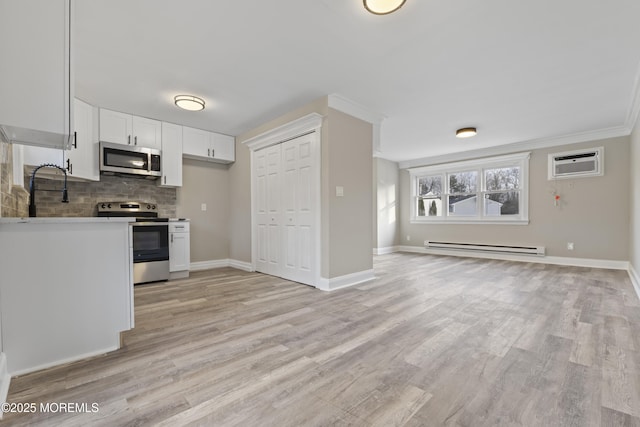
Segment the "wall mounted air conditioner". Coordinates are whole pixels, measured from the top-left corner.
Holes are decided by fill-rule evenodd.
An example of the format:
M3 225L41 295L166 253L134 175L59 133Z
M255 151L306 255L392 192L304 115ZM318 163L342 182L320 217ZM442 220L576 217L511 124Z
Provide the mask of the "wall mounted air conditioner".
M549 154L548 159L548 179L578 178L582 177L601 176L604 174L604 147L598 147L590 149L567 152Z

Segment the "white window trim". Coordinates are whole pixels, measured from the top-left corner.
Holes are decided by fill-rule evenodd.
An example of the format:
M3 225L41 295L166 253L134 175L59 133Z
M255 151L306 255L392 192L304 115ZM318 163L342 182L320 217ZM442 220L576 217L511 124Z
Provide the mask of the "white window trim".
M430 166L412 168L408 169L410 175L411 189L409 204L411 214L410 223L415 224L489 224L512 225L527 225L529 221L529 166L530 152L512 154ZM484 187L484 169L504 167L517 166L521 169L520 186L520 204L519 209L520 215L513 217L508 216L502 217L486 217L482 215L482 209L478 209L478 215L461 217L457 216L447 216L448 208L443 211L444 215L437 217L418 217L416 212L417 186L418 176L443 174L446 178L447 173L467 171L478 171L479 178L477 195L482 195ZM443 201L443 206L447 204Z

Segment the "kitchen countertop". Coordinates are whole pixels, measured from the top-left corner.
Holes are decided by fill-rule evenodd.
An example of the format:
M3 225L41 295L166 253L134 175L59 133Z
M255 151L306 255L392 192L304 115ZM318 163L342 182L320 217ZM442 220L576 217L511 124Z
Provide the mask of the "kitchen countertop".
M135 217L4 217L0 219L0 224L16 224L20 223L39 224L61 224L84 223L104 223L127 222L135 222Z

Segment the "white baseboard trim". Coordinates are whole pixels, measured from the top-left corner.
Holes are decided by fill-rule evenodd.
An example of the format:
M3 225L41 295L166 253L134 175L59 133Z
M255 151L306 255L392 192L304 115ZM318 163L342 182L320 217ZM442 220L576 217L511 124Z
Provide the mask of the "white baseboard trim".
M373 255L383 255L398 252L399 248L398 246L391 246L393 247L373 248Z
M50 368L98 356L101 356L117 350L121 348L120 343L120 337L119 334L115 343L105 348L98 350L65 358L35 366L30 367L25 369L21 369L10 373L12 377L26 374Z
M230 267L249 272L253 272L254 270L253 265L250 263L237 260L229 259L222 259L220 260L212 260L208 261L194 262L190 263L190 271L195 271L212 269L226 267Z
M325 278L320 278L317 288L324 291L332 291L370 281L375 279L374 270L371 269L332 278L329 279Z
M628 273L634 289L639 299L640 299L640 277L636 271L631 263L629 263L629 266Z
M429 249L423 247L413 246L399 246L399 252L405 252L466 257L503 260L536 263L570 266L622 270L629 270L629 261L606 260L582 258L578 258L547 256L523 255L492 253L482 253L459 250L451 250Z
M249 272L254 272L255 270L252 264L253 263L236 260L230 259L229 260L229 267L235 268L241 270Z
M8 373L7 366L6 356L4 353L0 353L0 404L3 404L7 402L8 391L10 385L11 377ZM2 419L3 412L0 410L0 419Z
M191 271L196 271L212 269L226 267L230 266L229 265L228 259L224 259L220 260L215 260L195 262L191 262L189 269Z

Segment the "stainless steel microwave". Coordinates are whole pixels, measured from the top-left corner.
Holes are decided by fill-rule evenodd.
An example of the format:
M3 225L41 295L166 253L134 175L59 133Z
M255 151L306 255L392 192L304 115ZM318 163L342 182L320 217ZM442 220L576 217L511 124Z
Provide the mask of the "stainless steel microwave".
M161 176L161 151L156 149L105 142L100 142L100 172L107 175L123 174L134 175L151 179L156 179Z

